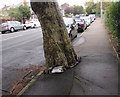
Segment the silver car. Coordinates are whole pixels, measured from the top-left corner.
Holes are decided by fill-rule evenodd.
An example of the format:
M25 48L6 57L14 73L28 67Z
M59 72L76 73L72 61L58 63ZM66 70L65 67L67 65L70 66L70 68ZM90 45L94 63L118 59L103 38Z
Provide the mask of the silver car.
M74 25L74 22L72 18L68 18L64 17L63 19L66 26L66 28L68 32L68 34L71 40L73 40L76 36L77 38L78 31L78 27L75 23Z
M26 26L17 21L8 21L6 22L1 24L0 27L2 34L3 34L7 31L13 32L17 30L26 30Z

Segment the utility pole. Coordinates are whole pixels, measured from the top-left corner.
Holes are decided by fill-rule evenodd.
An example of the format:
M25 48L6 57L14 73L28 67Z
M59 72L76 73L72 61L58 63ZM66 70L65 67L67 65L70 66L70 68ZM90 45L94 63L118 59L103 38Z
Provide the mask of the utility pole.
M101 1L101 20L102 18L103 11L102 6L102 0Z

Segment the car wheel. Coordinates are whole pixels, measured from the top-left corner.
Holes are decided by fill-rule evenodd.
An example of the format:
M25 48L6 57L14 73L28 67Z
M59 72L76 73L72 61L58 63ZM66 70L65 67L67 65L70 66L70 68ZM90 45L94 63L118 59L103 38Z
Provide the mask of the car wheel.
M26 30L26 26L25 27L24 25L23 30Z
M82 29L78 29L78 33L81 33Z
M36 26L36 24L34 24L33 28L37 27Z
M0 32L3 34L5 34L5 31Z
M77 35L74 37L77 38Z
M16 30L13 28L14 27L10 28L10 32L14 32Z
M73 36L71 33L70 36L71 40Z
M82 29L82 32L84 32L84 29Z

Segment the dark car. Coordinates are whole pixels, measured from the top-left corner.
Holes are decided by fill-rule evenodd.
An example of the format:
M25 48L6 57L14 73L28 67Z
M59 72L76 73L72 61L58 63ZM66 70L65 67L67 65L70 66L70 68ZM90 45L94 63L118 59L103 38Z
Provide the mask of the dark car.
M84 19L77 19L75 20L78 27L78 33L83 32L87 27L87 25Z

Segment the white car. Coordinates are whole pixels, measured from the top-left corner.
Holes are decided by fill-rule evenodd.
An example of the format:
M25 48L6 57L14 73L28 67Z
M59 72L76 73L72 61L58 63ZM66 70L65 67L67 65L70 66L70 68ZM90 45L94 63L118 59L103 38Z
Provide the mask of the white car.
M86 17L80 17L80 19L84 19L88 27L91 23L91 20L89 16L84 16Z
M66 26L67 31L70 38L72 41L76 36L77 38L78 31L78 27L75 23L74 25L74 22L72 18L68 18L64 17L63 19Z
M26 23L22 25L26 26L26 28L31 28L30 20L28 20L25 22Z
M37 19L33 19L26 21L26 24L32 28L40 27L41 26L39 20Z
M38 19L32 19L30 22L33 28L38 27L40 27L40 23Z
M74 19L70 18L63 17L64 22L66 26L66 28L68 32L69 35L71 29L70 27L72 26L70 25L73 24L73 20Z

